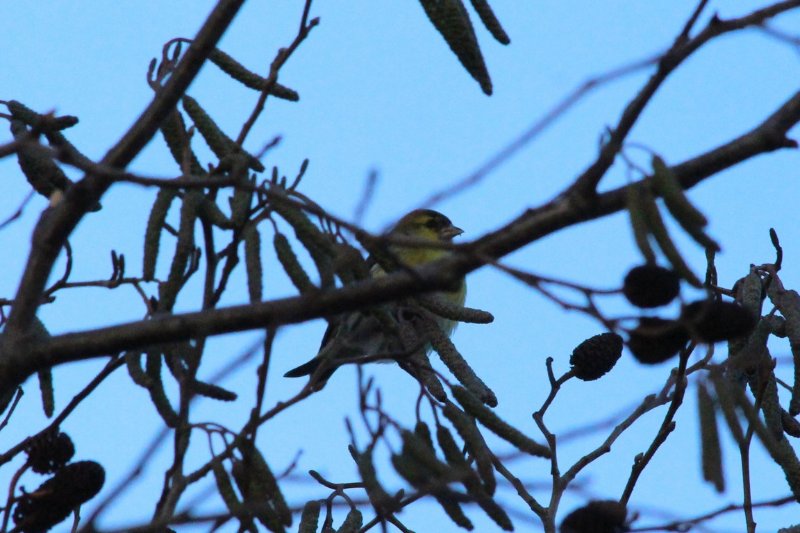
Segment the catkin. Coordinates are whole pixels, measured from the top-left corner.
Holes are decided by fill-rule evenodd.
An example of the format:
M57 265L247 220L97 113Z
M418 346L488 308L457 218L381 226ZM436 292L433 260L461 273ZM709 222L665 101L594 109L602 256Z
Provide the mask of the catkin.
M534 441L501 419L470 393L467 389L454 385L451 389L455 397L465 410L495 434L512 444L522 451L535 456L549 458L551 453L549 448Z
M429 19L445 40L450 48L467 71L479 84L486 95L492 95L492 83L481 52L469 15L460 0L421 0L422 5Z

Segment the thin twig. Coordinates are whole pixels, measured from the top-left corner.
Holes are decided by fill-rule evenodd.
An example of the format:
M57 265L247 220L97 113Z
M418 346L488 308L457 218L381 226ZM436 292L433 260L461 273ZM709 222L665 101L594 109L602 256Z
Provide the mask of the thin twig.
M22 334L30 325L36 312L49 275L64 243L83 216L94 206L112 182L106 178L90 174L68 189L62 202L52 209L48 216L41 219L33 233L32 250L25 268L5 330L7 336L13 338ZM118 168L125 168L153 137L164 118L171 112L242 5L245 0L220 0L206 21L177 67L136 122L106 155L100 164Z
M743 505L739 504L730 504L716 510L700 515L694 518L679 520L665 524L653 526L639 527L631 530L631 532L641 533L648 532L661 532L665 531L684 532L689 531L693 526L701 524L719 516L735 511L739 511L743 509ZM796 502L795 496L790 495L779 498L757 502L752 504L752 508L777 507Z
M674 418L683 400L687 384L686 375L686 368L689 356L695 347L693 343L681 353L678 368L674 375L674 390L670 406L655 437L645 453L637 456L634 461L631 474L619 502L626 507L637 481L644 470L659 448L673 431L675 426Z
M77 394L72 399L58 415L53 419L49 425L34 435L25 439L21 442L4 453L0 457L0 465L3 465L25 449L29 443L40 435L59 427L66 419L103 381L124 364L124 358L119 357L117 358L112 358L100 372Z
M25 208L35 194L35 191L31 190L26 196L20 204L16 211L0 224L0 230L1 230L14 221L20 218L23 213Z
M279 71L299 46L308 36L312 29L320 23L318 18L307 20L312 0L306 0L304 6L303 15L301 19L301 25L295 38L287 48L281 48L270 66L270 72L265 82L256 104L251 114L243 126L236 140L236 144L241 147L250 131L263 110L267 98L277 82Z
M13 393L14 397L9 407L3 420L0 424L0 431L5 428L14 412L21 399L24 394L24 389L20 387Z

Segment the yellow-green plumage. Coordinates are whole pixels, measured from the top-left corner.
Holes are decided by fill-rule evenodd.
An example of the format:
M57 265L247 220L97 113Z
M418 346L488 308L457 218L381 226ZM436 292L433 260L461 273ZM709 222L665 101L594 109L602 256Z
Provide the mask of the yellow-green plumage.
M408 355L398 335L389 333L385 321L381 319L380 313L387 315L397 323L403 321L405 309L395 302L380 307L378 313L362 312L352 313L331 322L323 338L319 353L310 361L286 373L285 377L297 377L311 375L320 388L340 364L337 360L352 359L357 363L359 358L370 360L377 358L391 359L393 354ZM438 244L448 244L455 237L461 234L462 230L454 226L447 217L433 210L415 210L403 217L388 234L389 237L406 237ZM444 247L407 246L395 244L388 247L392 258L405 267L417 267L450 255L452 251ZM463 279L459 288L453 291L442 291L434 294L449 303L460 307L464 305L466 294L466 285ZM454 331L457 322L437 316L437 324L448 337ZM380 265L376 264L370 270L372 277L380 277L387 274ZM425 346L424 351L429 351L431 346Z

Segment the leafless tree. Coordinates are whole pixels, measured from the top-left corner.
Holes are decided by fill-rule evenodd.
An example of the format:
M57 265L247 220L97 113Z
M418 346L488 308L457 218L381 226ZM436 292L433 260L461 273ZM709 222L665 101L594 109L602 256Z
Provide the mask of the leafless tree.
M408 530L397 513L421 500L435 500L458 527L473 529L462 508L476 505L502 529L513 529L510 513L494 496L498 482L513 487L533 519L549 532L625 531L636 527L635 485L671 432L687 391L696 391L702 432L704 478L721 491L726 479L719 452L721 436L733 438L739 450L745 489L739 503L708 514L636 529L640 531L684 531L728 512L740 512L747 531L756 531L756 511L763 506L793 506L800 498L800 463L790 439L800 435L800 296L781 282L782 250L778 234L770 234L777 258L771 263L749 266L749 273L729 288L718 283L714 261L717 243L705 233L706 219L682 192L756 156L798 147L787 134L800 120L800 90L750 130L686 161L668 165L653 151L650 168L642 168L628 157L630 132L670 75L710 41L757 28L797 48L798 36L778 33L771 21L800 9L800 0L783 0L734 18L706 17L707 1L700 1L666 52L585 81L479 170L427 200L428 207L472 187L600 85L637 71L650 75L603 137L596 157L560 193L475 240L452 246L453 255L416 269L396 268L389 246L398 239L372 233L323 209L324 200L302 193L307 160L291 173L265 168L264 157L278 140L267 143L258 154L242 148L263 109L273 99L298 100L296 91L279 83L280 72L317 26L310 0L304 2L295 38L277 52L267 73L255 73L216 47L244 0L221 0L193 39L171 39L148 70L153 99L132 127L99 161L87 157L62 133L77 122L73 117L38 112L17 101L4 101L12 135L0 148L0 157L16 157L33 190L51 199L32 232L32 248L15 294L0 299L0 393L4 415L0 429L27 421L13 415L22 392L37 377L49 424L0 453L0 465L13 471L4 509L2 531L42 531L76 513L74 530L94 531L107 506L125 490L163 442L171 440L173 456L160 493L152 498L153 518L135 531L165 531L184 524L235 525L241 530L318 531ZM333 482L312 470L309 477L330 492L327 499L287 503L280 490L287 474L275 473L258 446L258 431L320 390L315 376L294 397L266 401L274 339L280 330L316 317L335 323L356 313L379 321L404 349L390 355L420 383L415 427L407 428L383 406L379 383L359 373L358 410L352 421L350 453L357 479ZM455 307L433 296L478 268L492 268L517 279L555 305L592 317L606 332L576 344L569 371L559 376L548 359L549 395L531 413L541 435L529 436L500 418L495 395L434 325L436 316L480 324L493 320L487 311ZM92 461L71 462L73 445L59 427L109 376L125 367L132 386L146 389L165 429L127 479L117 479L98 501L92 500L104 484L103 467ZM624 287L608 291L511 267L502 258L548 235L626 210L644 263L626 274ZM646 395L628 412L595 425L607 438L570 465L558 453L562 436L548 426L547 411L568 380L595 380L609 372L624 348L644 364L674 360L676 365L658 393ZM146 231L143 269L132 275L123 255L112 252L112 274L107 280L74 281L69 235L111 188L121 183L136 183L156 192ZM240 428L193 417L195 398L234 401L236 393L199 378L208 339L224 333L265 330L261 345L231 362L230 369L251 357L261 357L248 419ZM629 479L618 498L591 501L556 524L561 496L578 485L582 472L650 412L663 406L663 421L647 449L634 458ZM92 287L133 288L143 311L141 320L52 336L36 315L41 306L58 305L57 294ZM238 133L224 132L186 90L207 61L261 96ZM493 89L468 12L460 0L421 0L425 14L487 96ZM52 368L85 359L107 360L105 367L58 413L53 403ZM749 453L756 444L764 447L786 476L787 497L766 502L751 493ZM622 292L636 308L655 308L673 301L687 284L704 290L707 298L682 304L679 317L611 316L597 302ZM127 172L126 167L159 131L177 164L177 178L165 179ZM278 262L298 290L295 297L263 301L262 239L271 235ZM684 261L666 228L670 217L707 253L706 276L697 276ZM521 459L550 463L549 501L541 500L508 466ZM226 511L209 515L185 506L188 488L212 477ZM249 305L219 306L238 269L245 270ZM173 311L189 279L202 279L202 304L192 312ZM471 0L476 15L498 42L510 42L485 0ZM210 446L204 464L196 468L186 465L191 442L203 434L222 446ZM625 165L631 178L627 185L600 193L598 187L614 164ZM788 342L794 359L787 365L776 365L766 341ZM379 480L389 468L406 480L408 488L392 494ZM483 438L489 430L518 450L514 456L502 456ZM370 279L367 253L395 270L385 277ZM418 348L429 343L449 372L436 371ZM31 471L52 476L35 491L20 491L21 479L36 479ZM192 146L201 136L216 156L204 166ZM169 267L157 261L168 238L175 242ZM66 257L65 273L48 286L57 258ZM72 184L61 168L78 168L84 176ZM79 523L77 509L91 499L92 511ZM402 305L409 313L387 313L388 305ZM391 450L391 466L375 456ZM779 389L789 390L790 402L780 402ZM18 212L1 225L7 232ZM298 260L299 249L312 261Z

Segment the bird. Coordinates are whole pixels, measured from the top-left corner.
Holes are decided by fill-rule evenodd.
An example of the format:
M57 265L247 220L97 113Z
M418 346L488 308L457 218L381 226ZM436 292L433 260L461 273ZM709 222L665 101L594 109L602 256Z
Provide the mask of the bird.
M357 363L375 360L388 360L408 354L409 348L385 320L387 314L394 324L416 324L415 313L399 302L391 302L379 308L379 312L357 311L330 321L316 356L307 362L287 372L284 376L291 378L309 376L316 389L321 389L333 373L344 361ZM462 229L455 226L448 217L439 212L428 209L417 209L403 216L386 235L390 239L394 237L413 238L423 243L427 241L439 245L452 243L453 239L463 233ZM412 246L395 243L388 246L388 254L397 264L394 270L418 267L452 255L453 249L446 246L425 247L418 244ZM435 297L453 306L463 307L466 296L466 282L462 277L453 290L436 292ZM435 316L436 324L449 338L458 322L443 317ZM373 258L369 258L371 279L387 275L386 270ZM429 352L431 348L429 343L417 348Z

